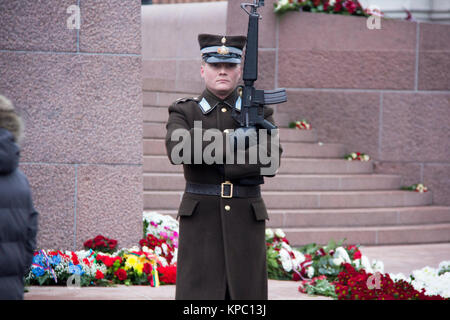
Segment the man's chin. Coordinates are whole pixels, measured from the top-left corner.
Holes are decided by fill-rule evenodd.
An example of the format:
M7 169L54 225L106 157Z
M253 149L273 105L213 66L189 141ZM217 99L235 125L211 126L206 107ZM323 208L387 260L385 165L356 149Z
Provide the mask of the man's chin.
M215 88L210 88L208 89L216 95L219 96L228 96L234 89L234 87L231 87L227 82L227 85L225 86L215 86Z

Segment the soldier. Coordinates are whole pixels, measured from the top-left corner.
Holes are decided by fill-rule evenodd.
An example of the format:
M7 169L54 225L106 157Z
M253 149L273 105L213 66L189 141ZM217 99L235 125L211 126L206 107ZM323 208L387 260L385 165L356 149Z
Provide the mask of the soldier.
M248 163L240 164L226 161L227 151L233 150L233 142L245 132L249 138L246 144L238 145L246 155L259 145L257 131L252 128L246 132L231 115L240 111L240 98L237 86L241 75L241 59L246 40L246 36L224 36L205 34L199 34L198 39L202 55L201 76L204 80L206 88L199 97L177 99L169 108L169 118L166 125L167 133L165 142L168 156L172 164L180 164L175 158L176 151L182 145L184 176L187 184L178 212L180 227L180 233L177 264L176 299L267 299L267 278L265 232L265 220L269 218L260 190L260 184L265 183L260 169L265 165ZM212 164L201 157L210 141L223 141L223 148L215 149L214 158L220 160ZM210 138L195 147L195 134L204 134L208 129ZM273 109L265 107L264 118L273 123ZM173 139L173 133L183 131L185 139ZM282 148L277 144L278 157L281 157ZM265 145L266 150L270 155L272 146ZM193 122L200 123L200 127Z

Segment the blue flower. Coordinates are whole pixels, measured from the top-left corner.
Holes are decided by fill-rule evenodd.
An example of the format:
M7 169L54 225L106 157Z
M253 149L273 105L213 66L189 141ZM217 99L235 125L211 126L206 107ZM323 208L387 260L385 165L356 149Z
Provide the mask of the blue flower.
M33 265L34 264L43 265L45 260L45 259L42 254L37 254L39 255L34 256L32 260Z
M49 260L50 264L54 265L58 265L61 261L61 258L59 254L55 255L57 256L49 257Z
M83 271L81 266L79 265L75 265L71 263L69 265L69 272L73 274L81 275L84 274L84 271Z
M33 267L32 270L33 274L37 277L39 277L45 274L45 270L43 268L37 267Z

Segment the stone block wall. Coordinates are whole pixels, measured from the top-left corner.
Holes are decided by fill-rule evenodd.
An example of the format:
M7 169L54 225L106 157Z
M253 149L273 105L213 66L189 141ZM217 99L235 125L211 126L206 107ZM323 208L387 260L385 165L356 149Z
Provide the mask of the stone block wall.
M392 20L381 20L381 29L367 29L366 18L303 12L290 12L280 17L273 14L273 0L268 0L261 11L259 45L260 60L258 86L263 89L286 87L289 101L276 107L275 118L279 126L287 126L289 122L305 118L316 128L320 141L345 143L350 150L367 153L375 160L375 172L380 173L392 173L401 175L403 186L421 182L433 190L433 204L450 205L450 25ZM240 7L241 0L228 0L227 34L246 33L248 17Z
M0 0L0 92L11 100L22 115L26 124L25 139L22 145L20 168L27 174L32 188L35 205L40 214L38 240L39 248L80 249L85 240L100 234L116 239L121 247L136 245L142 236L142 103L141 0L86 0L6 1ZM80 29L74 28L72 16L75 12L67 9L75 4L80 10Z

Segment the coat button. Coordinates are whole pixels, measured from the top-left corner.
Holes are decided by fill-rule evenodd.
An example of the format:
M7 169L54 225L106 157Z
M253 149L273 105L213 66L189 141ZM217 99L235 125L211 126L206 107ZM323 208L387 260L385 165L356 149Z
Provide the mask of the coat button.
M227 110L226 106L225 108L224 106L221 110L222 112L226 112Z
M226 211L230 211L231 209L232 208L228 205L224 205L226 206L224 207Z

